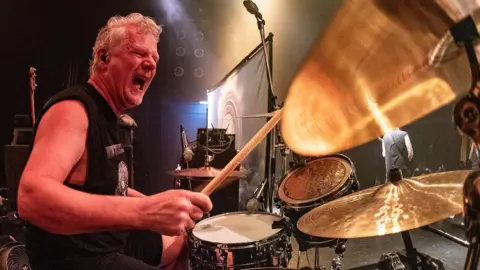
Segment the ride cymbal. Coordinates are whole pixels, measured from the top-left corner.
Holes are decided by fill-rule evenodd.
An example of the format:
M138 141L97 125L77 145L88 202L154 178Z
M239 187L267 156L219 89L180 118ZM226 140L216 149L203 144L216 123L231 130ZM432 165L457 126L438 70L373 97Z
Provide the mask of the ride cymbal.
M176 176L181 177L205 178L213 178L218 175L221 171L221 170L208 166L207 167L195 168L171 171L169 173ZM232 171L228 176L228 177L232 177L239 178L246 177L246 172L245 170L241 170L239 171Z
M318 156L336 153L366 143L392 129L401 127L453 101L458 96L467 93L470 87L471 79L468 59L462 49L453 44L449 30L465 12L456 12L454 8L463 9L471 9L477 6L460 5L458 1L412 0L397 1L387 0L348 0L343 2L330 24L313 46L295 77L287 95L284 107L282 123L282 131L286 144L296 153L306 156Z
M405 178L396 183L389 183L359 191L327 203L312 210L300 218L297 224L299 230L306 234L318 237L348 239L354 238L378 236L396 233L413 229L437 222L451 216L462 213L463 209L463 185L467 175L472 171L466 170L464 171L454 171L425 175L409 179Z

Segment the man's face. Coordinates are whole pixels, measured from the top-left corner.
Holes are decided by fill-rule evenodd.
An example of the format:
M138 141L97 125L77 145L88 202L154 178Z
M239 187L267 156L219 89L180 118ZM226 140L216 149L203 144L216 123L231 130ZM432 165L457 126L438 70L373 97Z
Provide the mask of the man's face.
M152 34L137 34L135 29L127 29L130 33L126 35L126 39L119 42L110 52L107 58L106 64L105 81L108 89L117 109L123 110L135 107L141 104L145 93L154 77L156 73L156 65L159 59L157 48L157 42Z

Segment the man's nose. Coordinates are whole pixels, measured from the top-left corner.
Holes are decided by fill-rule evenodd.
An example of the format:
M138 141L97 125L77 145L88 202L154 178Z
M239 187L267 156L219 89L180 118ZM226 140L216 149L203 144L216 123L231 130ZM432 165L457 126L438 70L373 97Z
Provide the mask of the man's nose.
M145 59L147 60L143 61L142 66L144 69L149 70L147 71L154 70L156 67L156 62L152 59Z

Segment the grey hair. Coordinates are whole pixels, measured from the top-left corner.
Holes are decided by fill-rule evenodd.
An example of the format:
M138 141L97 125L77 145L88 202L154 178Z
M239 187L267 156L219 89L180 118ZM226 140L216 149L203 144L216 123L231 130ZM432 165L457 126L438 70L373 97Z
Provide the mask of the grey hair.
M124 16L117 15L110 18L105 26L100 29L93 48L92 59L90 62L89 72L91 76L94 72L97 64L99 60L97 54L99 50L105 50L107 53L122 40L124 39L126 33L125 28L128 26L134 26L136 30L143 34L152 34L157 41L158 42L163 29L161 25L157 25L155 21L151 17L145 16L139 13L131 13L130 15Z

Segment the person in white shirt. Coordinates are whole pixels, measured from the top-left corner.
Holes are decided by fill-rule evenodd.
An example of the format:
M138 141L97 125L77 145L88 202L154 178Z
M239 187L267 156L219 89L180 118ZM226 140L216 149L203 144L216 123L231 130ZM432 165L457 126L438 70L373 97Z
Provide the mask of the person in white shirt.
M408 165L412 160L414 156L413 148L409 137L407 132L403 131L398 128L386 132L383 137L379 138L382 142L382 155L385 159L386 177L385 182L388 182L388 176L389 170L395 167L401 169L404 177L409 175L409 170Z

